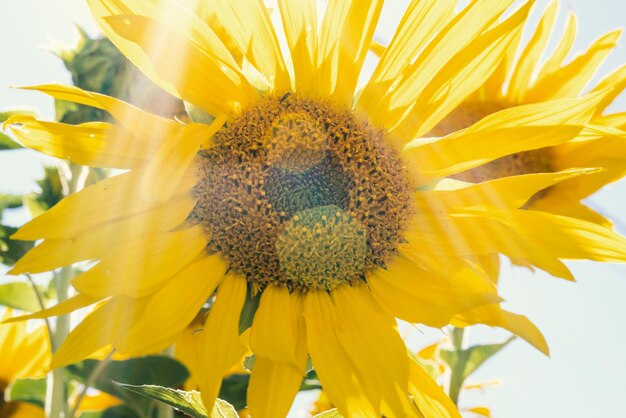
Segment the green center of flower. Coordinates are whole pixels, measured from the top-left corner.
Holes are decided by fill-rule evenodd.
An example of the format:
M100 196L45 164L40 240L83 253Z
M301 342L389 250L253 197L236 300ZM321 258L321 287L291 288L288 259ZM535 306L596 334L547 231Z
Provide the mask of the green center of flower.
M192 217L205 227L211 238L209 250L221 252L229 261L232 269L244 275L255 288L261 289L270 284L287 286L290 290L331 289L345 283L351 284L364 279L370 270L385 263L401 240L403 231L412 212L410 186L397 154L385 141L384 133L358 120L350 111L339 111L330 104L289 95L282 98L272 97L243 112L239 118L222 129L215 137L216 146L201 153L201 180L196 188L198 202Z

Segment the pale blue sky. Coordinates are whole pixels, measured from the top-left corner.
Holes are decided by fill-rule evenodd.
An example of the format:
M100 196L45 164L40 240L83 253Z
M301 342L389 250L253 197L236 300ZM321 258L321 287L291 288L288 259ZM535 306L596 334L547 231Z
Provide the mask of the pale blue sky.
M491 407L495 418L577 418L626 416L626 363L623 356L626 351L626 266L607 265L580 262L570 263L579 283L568 283L540 273L532 274L520 269L506 268L502 281L502 291L510 310L526 314L542 329L552 349L552 358L548 359L521 341L515 342L486 365L479 373L476 380L500 378L504 384L489 390L485 396L479 394L472 396L472 404L484 404ZM3 40L2 63L0 70L0 109L21 106L34 109L43 117L52 117L52 101L38 93L7 89L7 85L23 85L69 81L69 76L58 59L45 49L53 44L53 39L70 44L75 38L73 23L78 23L92 33L96 31L82 0L1 0L0 35ZM626 0L571 0L563 3L560 21L564 21L565 9L573 9L579 15L579 35L575 49L581 50L597 37L611 29L626 26ZM42 156L30 151L0 152L0 193L21 193L36 189L34 181L41 173ZM621 232L626 233L626 181L607 187L591 199L589 204L616 221ZM388 0L379 37L388 40L391 29L400 17L407 0ZM622 40L621 45L607 61L601 72L605 74L626 61ZM441 331L425 331L423 335L413 331L409 343L416 347L423 346L439 335ZM504 338L504 333L484 328L473 333L480 340ZM614 110L626 111L626 98L622 97L613 106ZM19 214L12 214L6 219L17 223L24 217ZM537 0L538 4L545 5L548 0Z

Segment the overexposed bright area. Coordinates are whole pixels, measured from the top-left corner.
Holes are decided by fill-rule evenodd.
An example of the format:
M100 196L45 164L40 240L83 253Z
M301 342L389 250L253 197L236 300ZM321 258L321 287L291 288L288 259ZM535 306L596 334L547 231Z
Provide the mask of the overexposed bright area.
M579 282L573 283L551 277L542 272L534 273L505 264L501 287L507 309L525 314L539 326L550 344L551 358L546 357L521 340L516 341L488 362L476 375L475 381L502 380L500 385L472 394L466 399L468 404L489 406L494 418L577 418L626 416L626 360L626 335L624 323L626 316L626 265L595 264L590 262L569 263ZM97 34L97 28L91 20L85 2L80 0L3 0L0 16L0 33L3 40L2 61L0 68L0 109L29 108L44 118L54 118L52 100L40 93L23 91L8 87L58 82L69 83L70 77L62 63L50 50L57 44L72 44L76 37L74 25L79 25L91 34ZM570 9L578 15L579 33L574 49L580 52L599 36L615 28L626 26L626 0L569 0L562 3L559 19L561 28ZM23 193L36 190L35 180L43 174L42 164L54 164L54 160L27 150L0 152L0 193ZM590 206L615 221L616 229L626 235L626 180L607 187L587 201ZM408 0L388 0L376 38L382 43L389 40ZM407 328L405 333L412 349L423 347L444 335L444 331ZM626 62L624 40L606 61L595 81ZM472 342L504 341L506 333L480 326L471 332ZM315 397L310 393L300 397L292 413L293 417L307 416L308 402ZM17 224L26 219L24 213L9 213L5 220ZM626 94L610 108L614 111L626 111ZM537 13L544 8L549 0L537 0Z

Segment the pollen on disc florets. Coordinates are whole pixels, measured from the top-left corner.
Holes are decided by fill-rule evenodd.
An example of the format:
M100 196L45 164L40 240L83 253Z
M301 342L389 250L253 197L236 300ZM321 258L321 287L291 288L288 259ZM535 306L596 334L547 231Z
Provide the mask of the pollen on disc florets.
M372 268L384 265L402 239L403 232L412 213L410 185L396 151L387 144L384 132L359 120L348 110L339 110L331 104L290 94L280 97L270 97L244 111L241 116L220 130L214 138L215 147L200 152L200 180L195 189L198 201L192 217L205 227L211 239L209 250L221 252L229 261L232 269L245 276L257 290L271 284L286 286L291 290L332 289L344 283L352 284L363 279Z

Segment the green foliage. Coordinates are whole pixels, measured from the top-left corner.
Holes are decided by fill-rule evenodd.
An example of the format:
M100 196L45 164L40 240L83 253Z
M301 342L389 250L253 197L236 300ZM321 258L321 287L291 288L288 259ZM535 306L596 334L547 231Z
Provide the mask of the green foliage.
M439 350L438 355L441 360L446 363L451 370L451 376L449 388L449 395L456 404L464 381L483 364L517 337L513 335L502 343L496 344L475 345L463 350L461 346L463 333L463 329L455 327L452 331L452 338L454 346L452 350Z
M200 393L196 391L190 391L188 392L160 386L152 385L135 385L119 384L119 386L133 393L141 395L151 399L159 401L171 406L180 411L194 418L207 418L207 412L201 401Z
M211 417L207 417L207 412L202 402L200 393L196 391L185 391L164 387L152 385L133 385L119 384L119 386L133 393L141 395L151 399L159 401L171 406L177 410L188 415L193 418L238 418L238 415L234 407L227 402L221 399L217 399L210 416Z
M44 406L46 390L46 379L18 379L7 389L7 400L15 402L28 402L39 406L43 408Z
M4 194L0 193L0 213L5 209L12 209L21 207L23 204L23 200L21 195L16 195Z
M440 350L439 355L442 360L453 370L457 370L461 367L461 375L464 381L481 366L487 360L496 354L517 337L513 335L504 342L497 344L476 345L461 351L447 350Z
M150 385L168 387L179 387L185 382L189 375L185 367L177 361L169 357L161 356L147 356L120 361L111 361L102 369L95 379L92 379L91 387L115 396L125 401L139 417L148 417L153 407L151 401L142 396L122 389L119 384L130 385ZM85 360L85 361L72 365L67 368L70 377L84 384L87 382L100 362L96 360Z
M19 149L23 147L17 143L14 141L8 136L2 133L0 133L0 151Z
M77 47L71 50L58 51L57 55L62 59L66 67L70 71L74 85L85 90L116 96L125 80L129 69L129 63L107 38L90 38L82 29L78 28L80 37ZM78 104L58 100L54 102L58 121L70 124L77 124L92 121L108 121L108 115L104 110Z
M14 265L17 261L20 258L33 247L33 242L11 240L10 236L14 234L17 230L17 228L0 224L0 263L10 266Z
M0 285L0 305L28 312L33 312L41 310L36 293L29 283L21 282L13 282Z
M237 410L243 410L247 405L247 392L250 376L249 374L234 374L223 379L219 394L219 398L223 399L233 406Z
M138 414L128 407L124 405L117 406L111 407L103 411L84 413L80 415L80 418L141 418Z
M25 205L33 218L41 214L56 204L64 197L63 188L63 184L59 170L57 167L44 167L44 177L36 182L40 188L40 192L31 194L24 197Z

